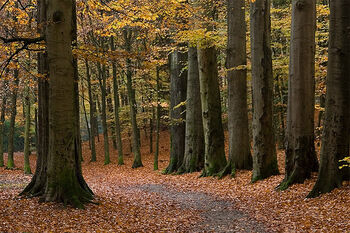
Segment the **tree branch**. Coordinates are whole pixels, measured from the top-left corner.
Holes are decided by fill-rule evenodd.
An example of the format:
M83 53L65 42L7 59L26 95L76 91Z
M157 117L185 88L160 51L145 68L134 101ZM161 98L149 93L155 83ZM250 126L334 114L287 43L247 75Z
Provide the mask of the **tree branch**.
M23 42L27 45L43 41L44 39L44 38L42 35L41 37L33 38L24 38L20 37L8 38L0 37L1 40L5 43L19 42Z

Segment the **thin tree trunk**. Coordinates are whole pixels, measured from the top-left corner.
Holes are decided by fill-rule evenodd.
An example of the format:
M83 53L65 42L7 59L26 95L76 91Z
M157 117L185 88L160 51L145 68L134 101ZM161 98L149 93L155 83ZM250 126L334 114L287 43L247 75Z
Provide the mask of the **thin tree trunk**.
M0 120L0 167L4 167L4 152L3 148L4 130L5 116L6 112L7 96L7 91L3 91L1 107ZM7 89L8 81L6 80L4 80L2 89L5 90Z
M92 90L91 78L90 71L89 63L87 59L85 59L86 75L88 86L88 93L89 97L90 111L89 115L91 130L90 135L91 153L91 157L90 162L94 162L97 160L96 157L96 145L95 141L96 133L96 109L96 105L95 101L93 97Z
M330 0L330 27L329 50L327 85L326 105L322 143L321 150L321 160L318 178L315 185L310 193L307 197L316 197L323 193L329 192L336 188L342 187L342 180L350 180L350 167L338 168L342 165L339 161L349 156L350 126L350 59L350 14L350 2L347 0Z
M14 143L15 125L15 121L17 113L17 92L19 81L19 71L20 70L16 69L14 71L14 75L13 88L11 96L11 103L10 114L11 112L9 128L8 141L8 155L7 168L12 170L15 166L14 161Z
M104 164L106 165L110 163L109 143L108 133L107 124L107 118L106 113L107 115L106 102L106 78L105 67L104 65L102 69L100 64L98 64L99 77L99 81L101 93L101 106L99 106L100 113L101 113L104 142Z
M115 106L114 110L115 130L116 140L118 152L118 165L123 165L124 163L123 148L121 131L121 127L119 113L120 109L119 90L118 82L117 77L117 69L115 61L114 60L112 65L113 73L113 90L114 106ZM114 40L112 36L110 42L112 51L116 50L115 49Z
M24 143L24 173L26 174L30 174L32 173L31 170L29 158L30 154L30 132L31 118L31 114L30 112L31 108L30 97L30 93L29 84L26 88L25 93L25 99L24 103L25 113L25 124Z
M253 171L252 182L266 178L270 176L279 174L277 162L276 149L273 127L273 86L272 63L272 55L270 41L271 22L270 21L270 0L257 0L251 3L250 15L251 17L251 44L252 66L253 109L253 148L254 152L253 157Z
M134 155L134 161L132 167L132 168L136 168L141 167L143 166L141 158L140 145L140 136L139 129L137 123L136 115L137 111L136 106L135 91L132 84L132 62L130 58L126 58L127 80L127 89L128 93L130 110L130 114L132 130L132 148ZM124 35L126 51L130 53L131 52L132 40L132 34L133 34L132 30L128 28L124 30Z
M316 172L318 169L318 163L315 151L314 138L314 105L315 85L314 81L315 71L315 39L316 17L316 0L305 1L301 0L292 0L292 26L291 43L290 66L287 119L286 146L286 151L285 178L278 187L282 190L286 189L291 185L295 183L302 183L311 176L311 172Z
M203 129L202 115L200 90L199 89L200 84L199 77L198 60L197 51L196 47L190 47L188 53L188 68L187 87L186 110L186 121L185 146L184 159L181 167L178 172L181 173L189 173L199 171L203 168L204 164L204 153L205 149Z
M156 141L154 159L154 170L158 170L158 166L159 150L159 146L160 128L160 118L161 114L160 95L160 67L157 67L156 73L157 91L157 102L156 125ZM153 111L153 117L154 115L154 109ZM153 137L151 134L151 138Z

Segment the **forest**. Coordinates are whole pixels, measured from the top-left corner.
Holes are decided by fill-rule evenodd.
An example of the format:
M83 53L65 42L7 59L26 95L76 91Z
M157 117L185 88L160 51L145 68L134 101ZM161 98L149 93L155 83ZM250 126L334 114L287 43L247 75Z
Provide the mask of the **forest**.
M348 232L350 226L350 0L56 0L0 0L0 232L308 232Z

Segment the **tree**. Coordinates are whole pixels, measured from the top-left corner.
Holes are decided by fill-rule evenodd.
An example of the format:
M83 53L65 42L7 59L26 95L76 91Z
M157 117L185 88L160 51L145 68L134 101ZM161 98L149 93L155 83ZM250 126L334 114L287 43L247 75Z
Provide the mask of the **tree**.
M283 190L295 183L302 183L305 179L310 178L312 172L318 171L318 163L315 151L314 138L315 81L315 40L316 18L316 0L307 1L293 0L292 5L292 22L289 81L287 119L286 142L286 148L285 153L286 157L285 174L285 178L278 188Z
M227 53L226 64L228 71L228 120L229 142L229 161L227 165L220 175L231 174L233 177L235 173L235 169L252 169L252 159L250 151L248 125L247 94L247 71L246 67L247 63L246 50L246 33L245 10L245 4L244 0L227 0L228 36Z
M55 201L67 203L79 208L83 208L83 203L89 202L93 198L93 194L85 182L82 175L80 157L78 148L79 144L77 136L75 123L74 88L74 69L71 42L72 44L72 17L74 1L64 1L54 0L47 3L45 12L48 21L53 22L46 25L45 37L47 48L47 55L50 78L49 97L49 149L47 159L47 174L43 178L45 183L37 193L41 196L41 200L46 201ZM26 188L22 194L31 194ZM39 9L43 10L42 6L43 2L39 2Z
M186 117L184 113L185 108L184 103L186 99L186 92L187 70L185 70L187 54L178 50L173 51L169 57L170 75L170 117L171 121L170 132L170 161L168 166L163 173L168 174L175 172L179 169L182 164L184 156L185 148L185 125L184 118Z
M15 121L17 113L17 97L18 93L17 90L19 83L19 72L18 68L15 68L13 72L14 76L13 77L13 87L11 96L10 101L11 99L10 117L10 121L8 139L8 155L7 168L12 170L15 166L14 161L14 143L15 125ZM17 60L16 63L18 62Z
M316 183L307 197L316 197L323 193L329 192L336 188L342 187L342 180L350 180L350 167L339 169L340 161L349 155L350 129L350 73L350 46L349 42L350 36L349 30L350 26L350 2L346 0L330 0L330 21L329 44L329 52L327 81L326 106L321 151L321 156L319 174Z
M30 153L30 132L31 118L30 109L31 111L30 94L30 88L31 87L27 86L25 92L25 98L23 106L24 106L25 110L25 126L24 145L24 172L25 174L29 174L33 173L31 171L29 159Z
M270 14L270 0L257 0L252 2L251 3L250 15L251 27L251 50L253 100L253 171L252 182L269 177L269 176L279 174L278 170L273 125L273 86L272 63L272 57L270 43L270 33L271 29Z
M131 123L132 129L132 136L133 140L132 144L132 148L134 155L134 161L132 167L132 168L136 168L141 167L143 166L141 158L140 143L140 135L139 128L138 128L136 115L137 113L137 109L135 93L135 89L133 88L132 77L132 61L130 57L129 56L126 60L126 67L127 85L127 89L129 101ZM132 48L132 41L134 36L135 36L132 29L130 28L125 28L123 32L124 36L125 48L128 53L131 54Z
M7 96L7 89L8 81L5 79L2 83L2 90L4 90L2 94L1 110L0 117L0 167L3 167L4 165L4 156L3 158L4 153L3 149L4 135L4 127L6 110Z
M122 165L124 164L123 155L123 148L122 143L121 128L119 114L120 109L119 108L120 103L119 102L119 89L117 77L117 68L115 63L114 61L112 65L113 73L113 95L115 108L114 109L115 130L116 137L116 141L118 152L118 165ZM110 42L112 51L116 50L115 49L114 40L112 36Z
M185 145L184 158L181 166L178 170L179 173L189 173L199 171L203 168L204 164L204 139L203 128L202 115L200 94L199 85L199 77L198 60L197 51L196 47L190 46L188 53L188 67L186 103L186 122Z

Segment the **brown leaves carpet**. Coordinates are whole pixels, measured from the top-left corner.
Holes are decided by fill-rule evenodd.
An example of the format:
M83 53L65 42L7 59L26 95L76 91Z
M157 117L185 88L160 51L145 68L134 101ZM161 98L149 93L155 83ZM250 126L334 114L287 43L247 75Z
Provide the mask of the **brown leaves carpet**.
M15 154L15 162L18 170L6 170L0 167L0 232L346 232L350 230L350 188L349 184L330 193L314 199L305 199L315 181L316 175L303 184L295 185L283 192L278 192L273 189L283 180L283 175L273 177L250 185L251 171L239 171L234 179L227 177L221 180L214 178L198 178L199 173L183 175L162 175L160 171L153 171L153 155L149 153L148 139L142 138L143 167L135 170L130 168L132 164L132 156L128 145L128 140L124 140L125 158L126 166L116 166L117 152L112 150L111 156L112 164L103 166L103 150L102 141L98 146L98 163L89 163L89 156L88 145L84 143L84 153L83 174L90 187L94 192L99 205L88 204L85 210L78 210L55 203L38 203L38 199L27 199L18 197L18 194L32 178L23 174L23 154L19 153ZM169 136L167 132L162 132L160 148L160 169L164 169L168 163L169 149ZM283 153L279 151L279 167L283 171ZM35 166L35 156L31 156L32 170Z

